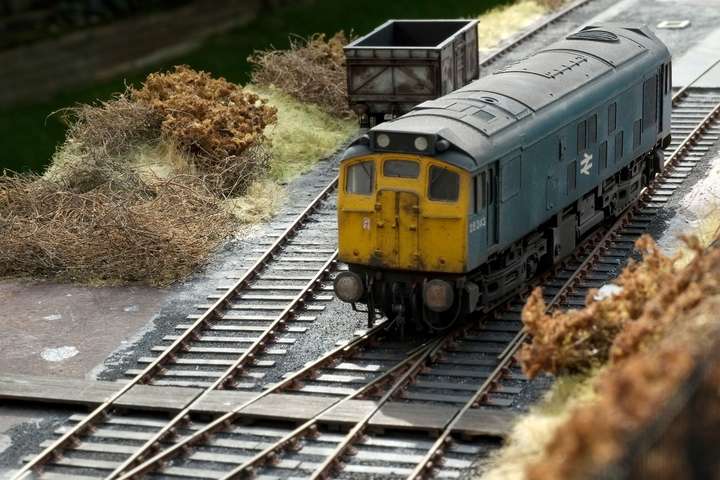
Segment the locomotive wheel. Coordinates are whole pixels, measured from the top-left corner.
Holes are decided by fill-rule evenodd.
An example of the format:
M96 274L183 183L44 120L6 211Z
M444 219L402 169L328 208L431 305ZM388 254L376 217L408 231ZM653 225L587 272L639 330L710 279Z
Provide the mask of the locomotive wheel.
M659 149L656 149L653 156L652 163L653 174L661 173L664 168L664 164L665 160L663 151Z
M539 264L537 257L534 255L532 255L527 259L525 269L526 275L526 279L532 279L536 274L538 270Z

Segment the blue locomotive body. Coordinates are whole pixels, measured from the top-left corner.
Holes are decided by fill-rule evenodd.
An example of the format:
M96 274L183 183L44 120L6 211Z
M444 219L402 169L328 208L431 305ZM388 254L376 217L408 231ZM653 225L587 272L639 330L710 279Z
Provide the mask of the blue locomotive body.
M383 272L386 281L408 286L440 277L454 286L454 299L467 298L470 311L510 293L535 273L540 265L557 261L573 251L581 237L604 220L615 218L663 166L662 149L669 144L671 107L671 56L665 45L644 26L606 25L587 27L550 46L439 99L424 102L405 115L372 128L367 137L348 148L343 161L389 153L425 155L461 170L470 177L471 200L464 206L467 229L464 269L460 276L435 272ZM409 138L425 137L430 147L418 152ZM367 276L377 267L351 264L351 269ZM393 304L382 308L392 311Z

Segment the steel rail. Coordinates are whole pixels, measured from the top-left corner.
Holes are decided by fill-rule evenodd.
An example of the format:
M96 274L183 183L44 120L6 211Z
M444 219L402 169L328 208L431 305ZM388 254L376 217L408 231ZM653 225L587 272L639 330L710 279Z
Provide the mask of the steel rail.
M172 434L174 428L186 419L195 406L215 390L225 388L234 381L234 377L255 361L257 354L262 352L270 341L281 331L286 327L287 322L291 320L297 308L303 304L316 286L330 271L337 261L338 250L335 250L311 279L303 286L301 290L275 319L247 349L209 386L189 403L171 420L111 473L105 480L112 480L126 470L132 467L155 446Z
M705 75L720 63L720 59L718 59L696 77L693 81L686 85L682 87L673 95L672 100L673 104L675 103L687 94L688 90L701 78Z
M652 182L624 212L620 217L595 245L592 250L559 290L546 307L546 312L564 301L597 261L603 252L607 250L621 228L628 224L630 219L644 205L648 203L656 185L660 182L682 157L686 150L713 121L720 113L720 103L718 103L700 122L676 149L665 163L663 171L654 178ZM412 480L423 477L440 464L444 446L449 443L451 433L464 414L472 408L477 407L490 392L510 365L517 350L529 339L529 334L523 329L516 336L502 353L503 357L499 364L466 404L454 415L441 434L406 480Z
M321 478L326 478L328 473L334 469L341 460L343 456L351 447L353 442L360 437L367 426L372 419L390 399L400 391L407 382L416 376L427 361L437 349L449 339L455 335L447 333L445 336L437 339L425 349L424 354L419 357L413 364L384 394L375 404L371 410L359 421L355 425L343 438L326 459L314 470L310 476L310 480L315 480Z
M265 267L267 263L297 232L298 227L318 208L321 203L336 187L338 183L337 175L294 220L292 224L284 230L276 240L225 294L212 305L188 328L152 362L81 421L21 468L13 478L17 480L22 478L48 461L54 459L70 444L74 443L75 439L92 428L93 422L103 419L118 399L136 385L149 383L155 375L162 370L164 363L174 357L177 352L185 350L187 342L193 338L198 332L220 317L222 313L231 302L231 298L241 289L248 285Z
M239 478L243 475L253 475L256 468L273 461L279 451L293 448L301 438L307 436L317 429L317 425L321 417L329 414L353 400L368 394L379 388L381 384L396 377L398 372L412 362L409 372L421 368L424 361L431 357L437 341L433 340L425 343L418 348L390 370L361 388L339 400L316 414L310 419L286 435L222 477L221 480L228 480Z
M361 436L363 431L382 406L401 390L409 382L413 381L418 372L408 371L404 378L390 389L377 403L374 409L359 421L352 430L348 432L338 445L325 460L311 475L310 479L327 478L336 464L340 463L345 452L352 448L352 443ZM456 338L472 327L472 324L464 324L450 331L433 343L428 350L425 357L425 362L415 365L414 369L425 365L427 361L434 361L449 344ZM497 309L502 305L507 305L514 300L510 300L493 306L493 311ZM510 341L506 350L517 341L518 335ZM226 476L222 480L229 480L238 476ZM488 318L488 315L483 315L478 322ZM240 468L232 473L241 473Z
M579 0L552 15L536 27L521 34L515 38L509 43L500 47L500 49L487 56L479 61L479 68L487 67L511 50L531 37L543 30L556 21L577 9L587 4L593 0Z
M335 348L310 364L297 371L287 378L277 383L251 399L227 412L184 439L159 453L122 475L121 480L132 478L152 470L163 462L179 454L187 453L189 449L207 438L214 433L228 426L236 419L242 415L244 409L271 394L279 392L294 385L311 374L311 372L330 363L339 356L346 356L370 341L383 332L386 326L384 322L376 325L363 335Z
M443 446L450 443L450 436L455 427L462 418L470 409L478 407L487 397L507 372L514 359L516 352L527 340L529 335L524 328L508 343L508 346L498 355L499 363L473 395L451 419L438 438L415 468L408 476L408 480L420 478L440 464L443 452ZM552 308L560 302L574 285L581 280L581 273L586 271L585 267L592 257L590 253L562 286L546 307L545 312L550 312Z

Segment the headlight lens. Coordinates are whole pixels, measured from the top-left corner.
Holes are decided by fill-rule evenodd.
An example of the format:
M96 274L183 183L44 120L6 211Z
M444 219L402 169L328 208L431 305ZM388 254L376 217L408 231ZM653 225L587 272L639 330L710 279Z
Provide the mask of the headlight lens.
M335 279L334 284L334 290L338 298L344 302L353 303L357 302L362 296L364 292L364 288L360 276L353 272L346 271L338 274Z
M377 145L382 148L387 148L390 144L390 137L386 134L382 133L377 135L376 140Z
M416 150L421 151L425 151L428 147L428 142L426 138L421 136L415 138L414 143Z
M454 292L452 286L446 281L438 279L434 279L425 283L423 294L425 305L431 310L435 312L443 312L449 309L452 305L454 301Z

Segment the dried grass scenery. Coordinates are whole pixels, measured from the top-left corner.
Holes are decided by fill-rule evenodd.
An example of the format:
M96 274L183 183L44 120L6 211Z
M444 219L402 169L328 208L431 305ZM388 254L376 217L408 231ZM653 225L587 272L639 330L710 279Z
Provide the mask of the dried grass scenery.
M343 32L339 32L328 39L322 34L316 34L307 39L298 38L292 39L289 50L272 50L258 51L247 60L254 66L252 82L257 85L267 87L274 87L299 100L313 103L332 115L349 118L354 115L348 107L344 47L350 39Z
M625 268L608 295L590 292L584 308L547 314L539 291L533 294L523 311L523 320L532 338L522 351L520 360L525 372L531 376L547 373L555 376L552 387L545 399L520 418L503 448L481 466L480 480L562 480L596 478L643 479L719 478L720 462L714 447L720 439L720 326L717 315L720 304L720 251L693 237L684 237L684 248L674 256L665 255L650 237L642 236L635 245L644 257ZM687 472L702 471L700 476L688 477ZM716 230L712 238L720 238L720 231Z
M316 161L332 152L354 132L356 122L344 110L344 90L330 87L344 85L343 54L344 36L340 33L327 41L320 35L292 43L290 50L258 52L254 77L260 84L243 87L185 66L149 75L138 88L131 87L111 100L91 105L80 105L58 112L69 124L65 142L59 146L47 171L42 175L17 175L5 171L0 177L0 276L18 276L97 284L120 284L134 282L162 286L183 278L208 260L209 256L243 224L264 220L277 209L284 193L279 184L308 169ZM323 79L312 85L299 86L270 80L270 72L286 69L293 75Z
M688 477L688 472L703 470L704 474L694 478L716 478L720 471L720 462L713 447L720 439L720 369L718 365L720 330L717 314L720 303L720 249L704 249L695 237L685 240L692 257L687 265L677 257L666 257L647 236L638 243L645 253L644 262L630 266L623 275L623 292L603 302L618 305L597 318L599 324L605 323L611 315L618 314L621 320L612 322L614 334L593 339L594 347L607 353L608 364L595 380L595 399L569 413L568 420L557 428L540 458L528 467L527 480L587 478L611 478L602 475L621 462L627 478L675 479ZM549 347L548 338L560 338L555 334L539 340L543 348L526 350L523 360L525 368L557 371L545 354L538 357L534 354ZM587 329L565 317L558 326L544 328L564 330L569 342L577 342ZM671 404L690 385L698 394L684 407ZM567 350L561 349L554 356L567 367L581 369L585 366L567 357ZM626 462L622 461L633 441L640 440L645 447ZM704 370L704 376L692 380L691 373ZM588 341L578 349L585 352L592 344ZM583 313L556 316L579 316ZM659 425L663 426L647 437ZM586 310L598 308L590 305Z

